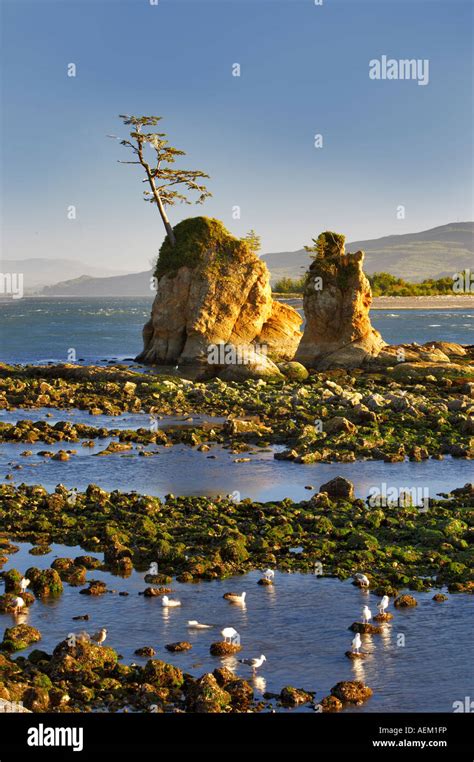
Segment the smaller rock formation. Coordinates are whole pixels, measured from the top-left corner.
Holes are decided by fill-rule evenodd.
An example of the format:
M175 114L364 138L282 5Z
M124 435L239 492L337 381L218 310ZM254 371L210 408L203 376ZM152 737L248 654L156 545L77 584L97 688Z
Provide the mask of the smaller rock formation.
M369 623L353 622L348 629L354 632L362 634L380 634L384 631L381 626L373 625Z
M341 681L331 688L331 694L344 704L352 704L359 705L371 697L373 692L370 688L360 681Z
M219 713L225 709L229 704L231 700L230 694L219 686L213 674L208 673L189 684L186 696L186 707L188 711L199 713Z
M351 500L354 498L354 487L351 482L343 477L335 477L335 478L324 484L320 487L319 493L326 493L330 497L338 499L341 498Z
M226 656L235 654L241 650L241 646L237 644L222 641L218 641L211 644L210 649L210 654L214 656Z
M315 249L316 255L309 269L304 294L304 308L306 323L303 337L297 351L295 359L306 366L322 370L337 367L358 367L366 360L377 355L385 344L380 334L372 327L369 316L369 310L372 299L370 284L362 269L364 255L362 251L345 254L344 236L331 232L325 232L318 237Z
M394 603L395 608L405 608L414 607L418 605L417 600L412 596L408 594L404 594L395 598Z
M177 642L171 643L165 646L166 649L171 652L178 652L187 651L192 649L191 643L184 641Z
M2 643L0 644L0 648L7 652L12 652L24 649L30 645L41 640L41 633L34 627L24 624L19 624L5 630Z
M313 701L313 694L302 689L298 689L289 685L283 688L280 694L280 700L283 706L294 707L302 705Z
M58 573L55 569L48 569L42 570L35 567L31 567L26 571L25 575L30 581L30 585L32 590L37 597L46 597L60 595L63 591L63 587L61 579Z

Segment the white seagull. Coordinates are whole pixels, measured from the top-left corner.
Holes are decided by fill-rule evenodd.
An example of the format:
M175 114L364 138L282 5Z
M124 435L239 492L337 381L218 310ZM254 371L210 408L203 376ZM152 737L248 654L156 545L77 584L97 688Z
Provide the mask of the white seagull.
M102 645L106 639L107 635L107 631L108 632L106 628L101 628L99 631L90 636L92 640L98 643L98 645Z
M236 603L245 604L246 592L242 592L240 595L235 593L225 593L223 597L227 600L232 603Z
M380 614L383 615L385 614L385 609L388 607L389 603L389 597L386 595L384 595L381 600L377 605Z
M372 618L372 613L368 607L368 605L364 606L362 612L362 616L363 624L368 624L369 622Z
M213 625L210 625L198 622L198 620L188 620L187 625L189 628L200 629L207 629L212 628Z
M30 579L23 577L20 582L20 589L21 593L24 593L29 585L30 585Z
M237 636L238 638L239 634L238 632L235 628L231 627L226 627L221 631L221 635L222 635L226 643L229 639L229 643L232 643L232 640Z
M14 613L19 614L26 605L25 602L22 597L17 596L19 597L14 598L13 603L15 608L14 609Z
M176 607L181 606L181 602L175 599L170 599L168 596L164 595L161 600L161 603L162 607Z
M262 654L260 657L256 658L244 659L240 659L239 662L246 665L251 667L253 672L260 668L265 661L266 661L266 657Z
M365 574L357 573L355 575L355 579L359 584L361 587L368 588L370 584L370 582L368 578Z
M359 654L359 650L361 647L361 638L359 633L356 633L355 637L353 639L351 644L352 646L352 653Z
M263 573L264 578L268 580L273 580L275 575L275 574L273 570L269 568L267 568Z

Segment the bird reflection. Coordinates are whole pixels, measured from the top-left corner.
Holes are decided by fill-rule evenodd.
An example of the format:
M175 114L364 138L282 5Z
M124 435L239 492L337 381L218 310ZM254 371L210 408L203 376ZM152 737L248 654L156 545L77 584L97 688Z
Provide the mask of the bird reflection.
M260 675L254 675L252 679L252 683L254 687L255 691L263 695L266 691L266 687L267 683L265 678L264 677Z

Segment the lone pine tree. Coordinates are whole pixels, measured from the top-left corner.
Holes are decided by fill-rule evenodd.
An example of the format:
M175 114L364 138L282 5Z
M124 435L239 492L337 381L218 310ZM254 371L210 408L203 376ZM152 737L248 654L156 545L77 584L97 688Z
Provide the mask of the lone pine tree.
M193 191L199 194L196 203L203 203L207 197L212 195L205 186L197 181L210 176L199 170L176 169L171 166L175 161L176 157L185 155L184 151L179 150L169 144L165 133L145 132L146 128L155 127L162 118L157 116L138 116L119 115L124 124L132 127L129 139L122 139L111 136L119 140L122 145L132 150L136 158L131 161L118 161L125 164L140 164L144 169L147 177L142 181L148 184L149 190L144 190L144 200L157 205L170 244L175 247L176 241L173 229L166 213L165 207L174 205L178 201L188 204L192 203L184 192L179 190L179 186L185 186L187 191ZM155 152L154 161L150 163L145 157L145 148L148 143Z

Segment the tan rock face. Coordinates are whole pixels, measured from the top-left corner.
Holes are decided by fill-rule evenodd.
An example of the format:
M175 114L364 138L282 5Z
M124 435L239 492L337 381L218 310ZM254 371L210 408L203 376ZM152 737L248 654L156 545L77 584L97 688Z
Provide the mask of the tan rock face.
M308 278L304 294L305 330L295 358L307 366L322 369L333 367L357 367L366 359L377 355L385 344L380 334L372 327L369 316L369 310L372 299L370 284L362 269L364 253L360 251L353 254L344 252L344 237L333 233L323 233L318 239L318 252L309 269Z
M301 336L299 329L301 318L294 308L273 302L267 266L249 248L247 244L232 237L218 221L205 218L195 218L176 225L176 269L160 274L150 320L143 330L144 349L137 359L141 362L159 364L206 363L210 345L229 344L238 347L253 344L259 352L262 344L270 358L276 360L290 359L294 354ZM196 233L199 253L193 262L188 253L184 258L181 253L185 240L189 247L189 226L200 220ZM173 252L167 252L168 260L173 261Z

